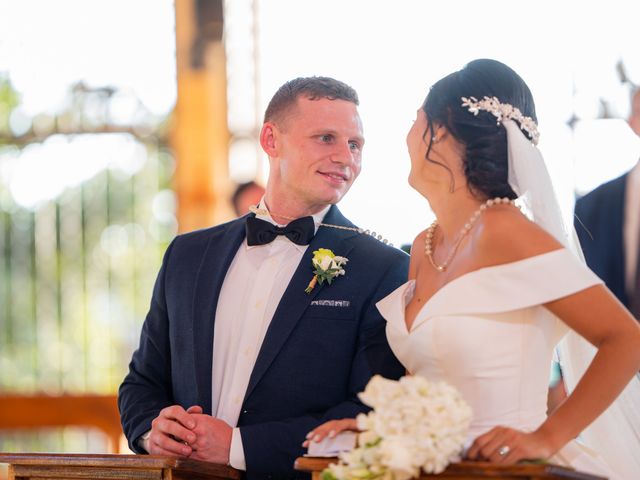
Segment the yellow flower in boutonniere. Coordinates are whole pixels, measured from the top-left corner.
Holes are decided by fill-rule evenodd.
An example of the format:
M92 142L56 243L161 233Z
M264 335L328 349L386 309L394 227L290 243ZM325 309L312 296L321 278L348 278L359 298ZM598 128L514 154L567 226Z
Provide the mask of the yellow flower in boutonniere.
M326 281L329 285L337 277L346 273L343 267L348 261L348 258L337 256L329 249L321 248L313 252L312 264L314 268L314 276L305 290L306 293L310 293L318 282L321 286Z

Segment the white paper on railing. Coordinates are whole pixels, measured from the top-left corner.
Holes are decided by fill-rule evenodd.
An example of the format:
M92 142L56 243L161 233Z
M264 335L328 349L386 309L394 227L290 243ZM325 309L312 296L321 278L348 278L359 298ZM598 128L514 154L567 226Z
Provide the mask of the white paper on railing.
M308 448L308 453L304 456L315 457L332 457L337 456L340 452L347 451L354 449L356 445L356 432L345 431L340 433L333 438L326 437L320 442L311 442Z

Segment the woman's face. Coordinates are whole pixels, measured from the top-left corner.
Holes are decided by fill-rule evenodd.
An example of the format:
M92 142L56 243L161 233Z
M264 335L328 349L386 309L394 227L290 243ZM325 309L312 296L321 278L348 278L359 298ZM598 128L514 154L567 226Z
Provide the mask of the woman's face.
M410 185L423 196L428 198L430 194L439 189L438 185L443 185L448 189L451 181L450 173L442 164L448 165L448 161L443 155L446 149L445 145L433 137L438 135L443 127L434 126L435 130L427 130L429 125L427 116L422 107L417 111L415 120L407 135L406 141L411 162L411 168L408 180ZM429 159L427 159L427 151L430 145Z
M421 106L416 113L416 117L406 137L406 141L411 162L411 170L409 176L409 183L412 187L417 188L419 182L417 182L422 174L426 163L428 163L426 159L426 154L428 146L427 142L431 142L430 135L431 132L427 132L428 124L426 114Z
M417 110L416 118L407 135L406 141L411 162L411 169L408 181L413 188L426 198L441 191L451 191L452 182L461 185L465 183L461 160L462 152L460 144L448 133L445 127L432 124L433 130L427 130L429 125L427 116L422 107ZM430 145L429 158L425 158Z
M410 156L413 164L414 158L415 157L419 156L421 160L424 160L427 148L426 138L430 132L426 132L428 125L426 114L421 106L417 111L413 124L407 135L406 141Z

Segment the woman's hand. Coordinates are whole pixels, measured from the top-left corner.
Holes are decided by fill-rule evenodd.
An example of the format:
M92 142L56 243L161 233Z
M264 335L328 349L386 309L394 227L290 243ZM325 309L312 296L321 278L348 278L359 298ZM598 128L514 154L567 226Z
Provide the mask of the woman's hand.
M505 427L495 427L486 433L476 438L467 453L467 458L471 460L486 461L507 465L512 464L524 459L546 459L555 453L549 443L539 431L528 433Z
M317 427L308 433L305 440L302 445L304 447L308 447L311 441L316 442L321 442L325 437L334 438L339 433L345 431L358 431L356 419L354 418L346 418L348 419L332 420L327 422Z

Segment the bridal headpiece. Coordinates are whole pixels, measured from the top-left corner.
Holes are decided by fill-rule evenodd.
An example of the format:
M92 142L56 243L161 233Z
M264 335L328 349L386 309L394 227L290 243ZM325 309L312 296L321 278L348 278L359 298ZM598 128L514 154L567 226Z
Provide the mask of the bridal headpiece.
M479 111L486 111L494 115L497 119L498 125L506 119L510 119L516 121L521 129L529 134L532 139L533 144L537 145L540 136L538 131L536 122L530 117L523 115L520 110L507 103L502 103L495 97L491 97L485 96L482 100L478 100L474 97L461 97L463 107L465 107L476 116Z

